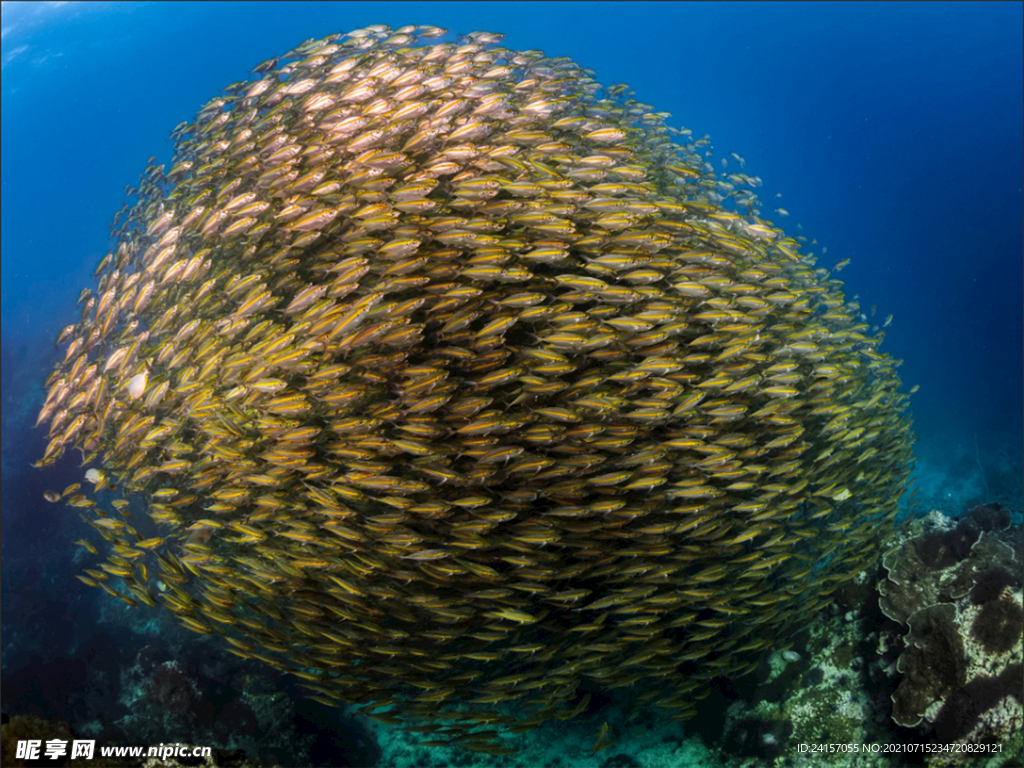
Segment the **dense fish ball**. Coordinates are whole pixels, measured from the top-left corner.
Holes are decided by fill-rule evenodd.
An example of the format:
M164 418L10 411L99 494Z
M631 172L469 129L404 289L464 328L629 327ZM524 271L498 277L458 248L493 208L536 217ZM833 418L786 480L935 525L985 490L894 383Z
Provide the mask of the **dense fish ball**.
M52 437L40 465L52 464L71 446L82 452L100 502L71 487L46 498L76 506L108 543L107 560L78 578L134 604L162 605L195 632L224 634L233 652L291 671L322 701L398 707L377 717L447 717L436 738L493 751L496 725L572 717L588 705L577 689L584 679L608 688L627 687L677 717L692 716L710 678L752 671L760 654L815 614L838 585L870 565L909 479L912 436L895 366L835 280L780 229L757 217L756 176L715 176L706 139L694 140L622 86L603 87L571 60L501 48L501 35L477 32L450 42L437 27L374 27L307 43L261 66L175 130L171 167L151 164L114 222L116 246L97 268L98 286L81 294L81 320L60 334L63 349L41 415ZM145 538L128 519L129 498L142 500L154 525Z

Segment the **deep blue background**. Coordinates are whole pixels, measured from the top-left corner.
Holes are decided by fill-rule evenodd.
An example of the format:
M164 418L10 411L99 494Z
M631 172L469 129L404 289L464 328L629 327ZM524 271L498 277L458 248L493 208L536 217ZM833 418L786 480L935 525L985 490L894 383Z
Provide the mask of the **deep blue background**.
M29 432L58 329L77 318L76 298L109 246L109 223L152 154L170 160L169 132L227 85L245 79L253 66L310 39L374 24L435 24L457 32L504 31L506 46L572 57L605 83L628 82L640 100L673 114L670 124L711 136L717 159L734 151L746 157L746 171L764 178L762 215L819 243L807 246L825 266L853 258L841 276L876 323L895 315L883 349L901 360L905 386L922 385L912 401L921 455L940 488L954 474L989 466L987 485L995 485L996 462L1019 482L1022 428L1022 109L1022 5L1018 3L385 3L18 3L2 5L2 173L0 217L2 308L4 648L16 642L18 628L30 626L23 611L49 611L53 636L30 641L73 644L89 616L73 604L81 590L67 569L52 569L87 529L74 515L40 501L43 489L82 479L74 461L44 472L28 469L45 445L42 431ZM46 594L62 597L71 584L67 605L47 603ZM12 604L28 588L37 600ZM784 220L772 211L781 205L792 214Z

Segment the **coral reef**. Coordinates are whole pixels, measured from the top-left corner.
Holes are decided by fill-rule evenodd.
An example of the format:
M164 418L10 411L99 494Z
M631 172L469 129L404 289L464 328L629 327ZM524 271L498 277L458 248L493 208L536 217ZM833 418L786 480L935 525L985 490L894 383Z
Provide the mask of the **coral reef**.
M7 768L38 765L62 766L67 764L67 755L63 758L50 758L45 756L45 750L40 748L40 757L35 760L29 760L17 755L18 740L39 740L44 745L51 740L59 740L70 741L73 737L69 726L65 723L50 721L31 716L17 715L7 719L5 714L5 719L0 729L0 763Z
M948 603L939 603L923 607L907 619L910 629L905 639L907 649L899 658L897 669L903 675L903 679L893 696L893 718L896 723L908 727L918 726L931 703L946 697L966 682L966 660L964 656L964 646L959 634L956 622L957 616L954 606Z
M820 765L825 758L830 766L983 766L997 768L1021 765L1024 753L1021 735L1022 644L1021 585L1021 529L999 505L984 505L954 521L934 511L891 537L887 554L874 572L861 574L826 607L807 632L795 635L792 648L778 647L756 671L754 688L737 694L724 710L725 725L715 743L718 757L730 768ZM802 745L906 745L901 754L859 751L826 755L800 751ZM966 750L978 744L991 746L986 754Z
M994 655L1007 653L1016 645L1020 638L1024 617L1020 606L1009 595L1004 599L995 599L982 605L971 625L971 636L979 642L986 653Z
M743 758L771 762L778 758L800 758L799 745L830 743L857 744L893 741L884 718L876 717L879 705L867 680L864 638L873 622L868 617L836 605L827 610L804 636L798 638L799 652L794 649L773 653L759 671L762 680L752 695L729 706L726 725L720 743L720 753L736 760L736 765L750 765ZM820 760L822 756L803 753L803 758ZM829 757L833 762L841 756L833 755Z
M27 768L31 766L58 766L66 768L272 768L273 764L250 761L242 751L212 748L209 755L198 757L191 754L192 747L202 746L197 743L176 743L178 756L150 757L122 757L101 754L94 749L92 756L71 756L73 740L89 740L88 736L74 733L67 723L20 715L10 717L4 714L0 747L0 764L7 768ZM18 741L40 741L37 758L28 758L17 754ZM48 741L55 747L55 751L47 753Z
M261 668L253 662L241 662L213 647L209 641L198 640L194 645L169 647L159 642L149 643L138 652L133 663L121 672L120 698L128 713L113 724L124 740L139 740L151 743L182 741L220 745L226 749L236 749L264 760L311 762L315 736L295 730L296 704L293 693L282 684L281 676L275 673L251 674Z
M977 507L955 522L935 511L915 524L916 528L882 558L886 574L879 582L879 607L885 615L907 630L895 669L900 681L892 696L894 723L909 728L918 728L942 742L1005 741L1022 727L1022 644L1024 636L1024 614L1022 610L1020 526L1010 527L1010 513L996 503ZM895 647L892 637L884 639L883 645Z

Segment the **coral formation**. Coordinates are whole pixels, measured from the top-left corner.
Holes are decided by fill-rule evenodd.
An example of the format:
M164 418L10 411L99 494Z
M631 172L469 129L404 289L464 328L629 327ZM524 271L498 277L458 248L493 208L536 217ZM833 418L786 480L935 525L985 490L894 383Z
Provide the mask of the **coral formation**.
M943 741L1004 740L1020 727L1024 628L1021 585L1020 526L1010 528L1010 514L998 505L986 505L973 509L956 523L934 511L917 526L920 530L906 538L882 558L886 574L879 582L879 605L884 614L908 629L895 670L901 677L893 696L892 720L904 727L919 727Z
M17 757L17 742L24 740L39 740L43 745L50 740L61 740L69 743L73 736L67 723L58 723L31 716L16 715L5 720L0 729L0 764L6 767L41 765L52 765L61 766L67 764L68 754L61 758L46 757L41 747L39 759L33 760Z
M970 514L956 523L934 511L921 520L928 530L907 539L884 555L883 561L888 577L879 583L880 607L887 617L904 624L915 610L939 602L956 601L968 594L981 578L983 591L993 577L989 572L996 568L1011 573L1019 571L1019 555L1012 545L1012 536L1002 535L1001 529L982 527L978 522L992 519L987 511L977 518Z
M966 680L966 664L963 645L956 624L956 612L953 604L937 603L920 609L907 619L910 630L905 639L907 649L900 657L896 670L903 674L903 679L893 696L893 719L900 725L911 727L918 725L930 705L963 685Z
M997 677L978 676L957 691L944 702L933 723L934 733L939 740L946 743L961 740L974 733L1020 732L1022 722L1020 712L1024 682L1024 672L1020 663L1007 665Z
M1002 566L993 566L978 574L970 594L971 601L976 605L982 605L1001 596L1005 588L1012 586L1021 587L1021 575L1012 573Z
M836 595L850 597L852 602L830 604L806 634L797 635L794 649L779 649L757 670L758 685L725 706L725 727L718 745L719 754L734 768L821 764L823 755L797 752L795 744L906 744L901 759L894 761L892 754L862 752L829 756L829 766L884 766L913 764L938 768L967 765L1000 768L1022 764L1022 688L1020 596L1021 527L1009 528L1007 516L989 506L956 522L934 512L910 523L906 531L893 535L884 565L865 579L878 588L868 599L849 589ZM932 549L934 542L966 540L975 542L965 551L945 546ZM969 743L993 745L987 754L947 748ZM789 750L777 755L771 741L786 734ZM937 550L956 556L927 557ZM924 551L930 564L923 562L918 552Z
M989 654L1000 654L1009 652L1020 640L1024 626L1024 613L1019 605L1013 601L1012 592L1004 599L993 600L982 605L971 625L971 634Z
M889 737L880 723L872 717L875 704L863 679L864 660L860 652L860 638L866 630L867 621L836 609L820 617L809 632L802 652L781 651L772 655L765 666L767 673L752 695L729 706L721 749L726 755L755 756L769 764L775 756L785 761L798 754L796 745L819 744L824 742L859 743L885 740ZM767 734L786 749L779 751L770 741L758 744L755 734Z

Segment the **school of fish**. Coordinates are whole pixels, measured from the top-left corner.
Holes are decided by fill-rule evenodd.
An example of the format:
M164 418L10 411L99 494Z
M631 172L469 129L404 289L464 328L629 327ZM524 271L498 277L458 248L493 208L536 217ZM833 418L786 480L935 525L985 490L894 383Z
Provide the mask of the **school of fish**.
M175 129L172 167L151 163L113 223L114 247L96 269L97 286L81 293L81 320L59 334L62 350L39 419L51 432L41 467L75 447L85 458L87 493L77 484L45 497L75 507L107 543L78 542L102 560L78 578L133 605L163 606L196 633L222 635L235 653L294 673L323 704L351 703L384 722L406 722L438 743L502 753L501 734L584 712L583 680L611 689L627 687L674 718L692 717L712 677L743 675L820 611L836 588L876 562L880 539L908 486L914 438L894 359L877 350L885 331L867 325L837 279L800 251L801 243L757 215L756 176L714 174L707 137L695 140L622 86L603 87L572 60L500 48L502 35L480 32L452 39L439 27L373 27L308 42L260 66Z

